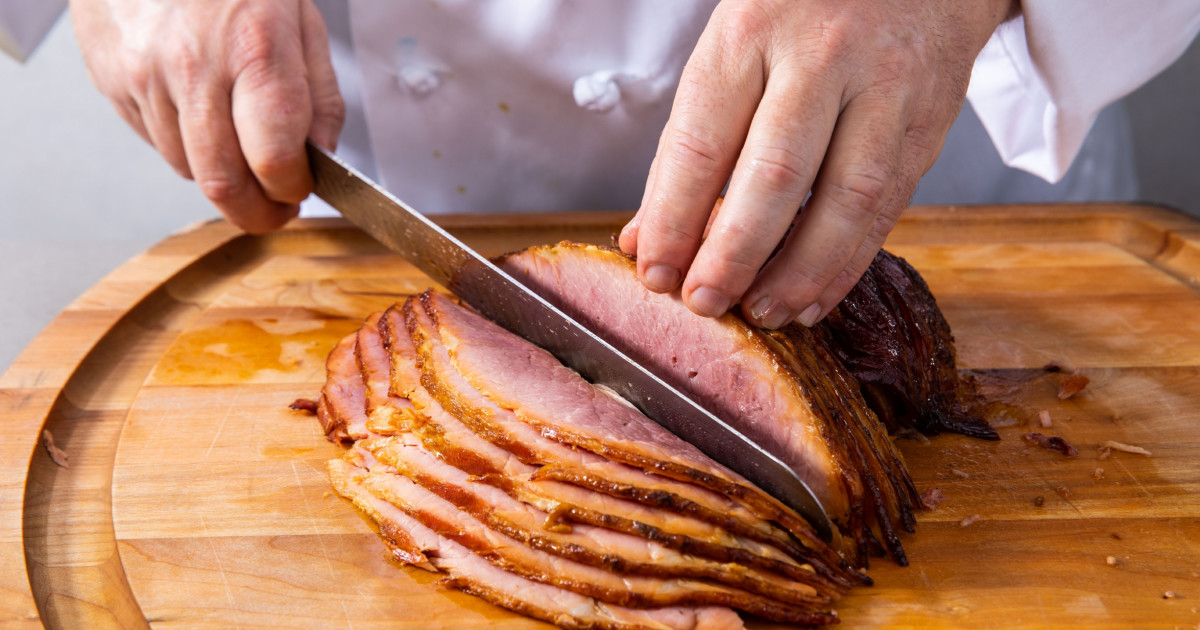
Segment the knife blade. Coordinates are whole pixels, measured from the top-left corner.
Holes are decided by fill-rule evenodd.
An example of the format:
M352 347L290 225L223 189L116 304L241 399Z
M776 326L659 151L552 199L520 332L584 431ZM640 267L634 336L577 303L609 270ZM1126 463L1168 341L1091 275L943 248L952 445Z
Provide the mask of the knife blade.
M496 323L548 351L591 382L612 388L653 420L690 443L716 461L738 473L805 517L827 542L832 536L832 523L813 493L792 469L763 448L628 357L472 249L334 155L310 142L307 147L316 195L338 210L343 216Z

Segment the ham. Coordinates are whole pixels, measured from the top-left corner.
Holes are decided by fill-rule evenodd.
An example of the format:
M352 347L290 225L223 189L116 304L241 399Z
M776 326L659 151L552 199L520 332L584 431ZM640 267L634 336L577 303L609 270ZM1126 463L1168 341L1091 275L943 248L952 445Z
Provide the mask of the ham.
M797 513L658 425L606 388L595 386L541 350L440 293L426 291L367 318L357 332L338 342L327 362L327 379L316 407L329 439L353 444L343 459L329 463L333 487L375 522L392 559L444 575L443 583L518 612L571 628L741 628L737 610L773 621L814 625L837 623L832 603L849 589L872 581L857 568L885 550L905 565L901 532L913 532L919 497L887 428L972 432L970 384L957 379L949 329L919 276L901 260L882 254L855 295L818 327L760 331L732 315L715 320L695 317L673 296L647 293L637 280L632 260L614 249L561 243L510 254L499 261L505 268L795 467L831 514L836 526L832 542L822 541Z
M897 531L914 529L912 510L919 500L899 454L887 437L886 430L864 400L855 381L814 331L794 324L776 332L757 330L732 313L713 320L692 314L677 296L647 291L637 279L635 261L615 249L564 242L554 246L533 247L501 258L501 267L583 323L790 465L805 480L849 543L840 547L862 565L879 538L901 565L907 563ZM592 436L610 447L615 444L608 436ZM646 452L644 444L628 445Z
M730 609L722 607L687 607L683 606L637 609L606 603L572 591L519 576L494 565L459 542L443 536L391 503L373 494L364 484L372 476L369 471L340 460L329 462L331 482L338 493L350 500L378 525L390 548L403 548L405 556L419 554L434 569L447 575L444 584L473 594L508 609L569 628L602 628L618 630L720 630L742 628L741 620Z

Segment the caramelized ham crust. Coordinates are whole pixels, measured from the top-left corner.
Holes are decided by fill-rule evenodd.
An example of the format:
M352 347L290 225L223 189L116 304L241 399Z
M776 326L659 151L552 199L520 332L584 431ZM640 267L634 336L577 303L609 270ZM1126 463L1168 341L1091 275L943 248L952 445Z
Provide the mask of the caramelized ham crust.
M827 334L836 353L861 386L864 396L892 432L909 427L931 435L947 431L990 440L999 439L997 434L977 412L973 381L959 378L951 330L923 278L902 258L881 250L864 275L843 301L829 314L820 329Z

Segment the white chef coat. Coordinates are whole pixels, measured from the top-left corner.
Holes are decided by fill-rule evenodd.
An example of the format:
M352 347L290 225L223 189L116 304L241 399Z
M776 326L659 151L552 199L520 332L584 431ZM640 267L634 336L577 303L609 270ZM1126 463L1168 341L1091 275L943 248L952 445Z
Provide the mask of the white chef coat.
M339 152L421 210L430 213L625 208L638 206L646 173L681 70L716 0L402 0L316 0L329 24L335 65L350 112ZM921 183L915 201L931 203L1004 202L1016 200L1123 199L1136 196L1127 123L1120 106L1108 107L1170 64L1200 30L1200 0L1156 0L1153 5L1115 0L1022 0L1023 16L1000 27L976 61L964 112L949 135L943 156ZM0 24L12 29L60 9L64 0L0 1ZM1053 186L1008 167L1035 174Z

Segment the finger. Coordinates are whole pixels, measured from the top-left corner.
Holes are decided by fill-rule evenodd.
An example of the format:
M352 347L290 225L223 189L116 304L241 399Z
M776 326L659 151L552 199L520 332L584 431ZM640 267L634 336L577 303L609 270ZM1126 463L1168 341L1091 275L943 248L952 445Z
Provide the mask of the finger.
M154 144L143 121L140 107L132 97L127 96L119 99L116 98L110 99L120 117L140 136L153 147Z
M776 247L784 238L813 182L837 120L841 92L821 88L823 79L798 71L772 70L764 96L756 112L733 174L724 203L694 261L683 285L683 297L694 312L708 316L719 316L744 294Z
M296 205L312 192L312 177L308 168L304 143L311 125L313 112L298 21L263 20L253 24L242 45L231 56L232 93L232 120L245 162L269 200Z
M665 292L678 287L698 248L714 203L732 170L750 124L756 106L762 95L762 58L756 47L749 45L734 49L721 43L730 38L719 33L719 17L714 15L683 72L670 117L663 134L653 185L641 209L637 235L638 270L644 284L651 290Z
M164 89L151 89L148 96L142 101L140 108L149 139L151 143L179 175L187 179L193 179L187 160L179 127L179 113L171 99L168 90Z
M751 320L766 328L777 328L793 320L810 327L839 300L828 289L856 255L892 196L900 173L900 159L908 108L884 98L872 99L861 97L849 102L840 116L812 195L783 247L761 272L743 301L743 307Z
M814 324L825 318L845 297L853 289L872 262L883 245L888 235L895 226L899 216L907 205L908 196L895 197L891 205L893 209L881 213L875 222L875 226L863 241L844 269L839 273L816 301L821 307L820 312L815 316Z
M198 82L196 91L179 102L181 138L193 176L201 190L227 219L250 233L263 233L282 225L299 210L289 205L269 200L254 177L241 151L232 118L228 83L217 82Z
M940 150L940 143L930 144L926 138L915 138L911 130L905 137L903 154L900 161L899 174L890 199L855 254L847 265L816 300L822 307L815 321L820 321L844 299L857 283L873 261L902 214L908 206L920 178L932 164Z
M336 150L339 135L345 120L346 108L340 92L331 58L328 35L325 23L319 11L310 0L302 0L300 20L303 54L308 73L308 81L312 106L312 119L308 135L316 144L330 150Z

